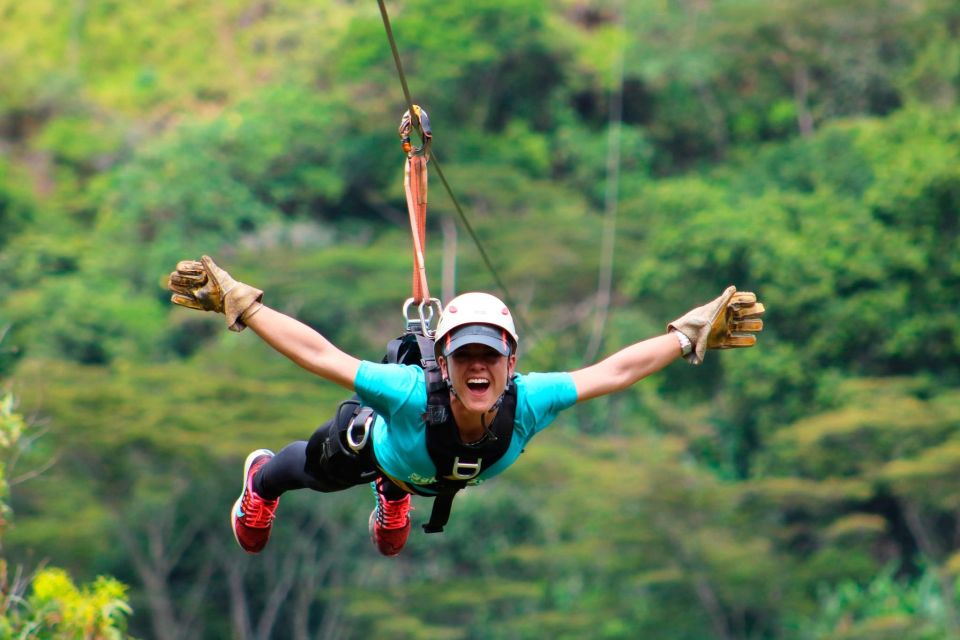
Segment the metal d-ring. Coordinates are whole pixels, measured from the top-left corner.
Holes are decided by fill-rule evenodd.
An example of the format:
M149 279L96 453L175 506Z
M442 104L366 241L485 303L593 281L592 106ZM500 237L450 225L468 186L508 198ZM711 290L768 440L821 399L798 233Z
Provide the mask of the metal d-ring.
M349 426L346 432L346 437L347 443L355 453L360 453L368 441L372 424L375 417L373 410L368 407L361 407L357 415L353 417ZM360 422L361 430L361 434L359 440L354 436L354 430L358 425Z

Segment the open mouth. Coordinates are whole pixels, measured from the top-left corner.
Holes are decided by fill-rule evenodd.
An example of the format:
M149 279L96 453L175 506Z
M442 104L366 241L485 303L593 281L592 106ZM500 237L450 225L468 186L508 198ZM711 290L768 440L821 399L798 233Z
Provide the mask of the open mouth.
M467 379L467 386L472 393L479 395L485 393L490 386L490 380L482 377L475 377Z

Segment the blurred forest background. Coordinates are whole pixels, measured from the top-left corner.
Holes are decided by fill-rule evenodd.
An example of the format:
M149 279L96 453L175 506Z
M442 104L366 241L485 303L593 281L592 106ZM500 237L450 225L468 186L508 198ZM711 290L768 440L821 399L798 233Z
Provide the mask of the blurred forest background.
M942 639L960 637L960 10L956 0L406 0L387 3L415 102L429 110L441 167L524 321L519 370L567 370L663 329L666 322L733 284L759 293L769 311L757 349L711 354L700 368L678 363L627 391L566 412L502 478L459 496L446 534L422 535L430 504L415 498L414 531L401 557L379 557L366 536L369 491L284 496L269 549L257 557L240 552L227 524L247 451L306 438L345 394L268 351L251 332L229 334L220 317L172 308L162 282L178 260L209 253L239 278L265 289L267 303L307 322L356 355L375 360L404 324L400 306L410 292L410 244L396 126L406 107L376 2L369 0L0 0L0 444L4 510L0 544L0 638L344 638ZM433 172L427 251L433 291L500 290ZM443 249L456 256L455 277L442 275Z

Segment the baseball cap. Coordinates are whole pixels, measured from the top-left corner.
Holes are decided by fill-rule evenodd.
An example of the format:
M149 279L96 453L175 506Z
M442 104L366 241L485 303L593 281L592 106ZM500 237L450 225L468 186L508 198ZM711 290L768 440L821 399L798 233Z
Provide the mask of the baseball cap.
M483 324L468 324L457 328L443 337L442 354L448 356L459 348L471 344L480 344L491 347L503 356L509 356L512 350L511 339L505 330L501 328Z

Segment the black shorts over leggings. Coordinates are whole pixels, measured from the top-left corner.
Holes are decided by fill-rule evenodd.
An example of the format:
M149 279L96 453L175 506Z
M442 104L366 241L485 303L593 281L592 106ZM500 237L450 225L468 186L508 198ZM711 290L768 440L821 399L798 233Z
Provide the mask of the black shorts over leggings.
M296 441L287 445L259 471L254 480L254 490L265 499L274 499L286 491L307 488L322 492L334 492L374 481L380 473L373 461L371 441L360 454L353 454L345 444L346 430L360 402L355 397L341 404L333 418L317 429L308 441ZM396 499L406 493L388 481L383 492L388 499Z

